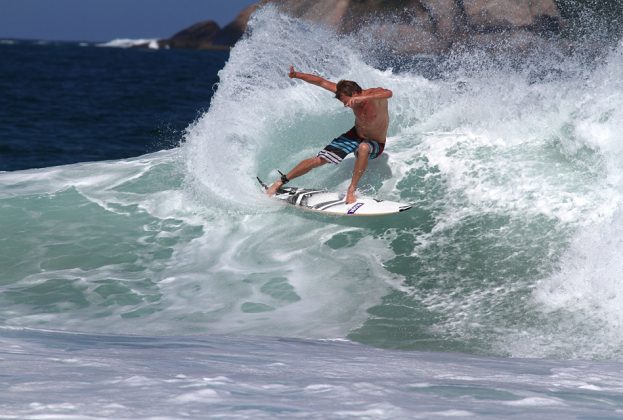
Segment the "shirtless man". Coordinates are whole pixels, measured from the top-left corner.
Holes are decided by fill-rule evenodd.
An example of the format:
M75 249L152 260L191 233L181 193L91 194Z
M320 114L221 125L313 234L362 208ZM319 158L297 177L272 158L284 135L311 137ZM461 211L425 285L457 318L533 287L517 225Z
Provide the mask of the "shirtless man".
M339 164L349 153L354 152L356 160L351 182L348 188L345 203L350 204L356 201L355 192L359 181L367 167L368 160L378 157L384 150L389 122L388 105L388 98L392 97L392 91L382 88L363 89L355 82L343 80L336 84L316 75L297 72L290 66L289 77L299 79L311 84L319 86L334 93L336 98L353 110L355 117L355 124L353 128L335 139L314 157L306 159L297 164L292 170L273 183L267 190L268 195L274 195L280 187L295 178L305 174L311 170L327 163Z

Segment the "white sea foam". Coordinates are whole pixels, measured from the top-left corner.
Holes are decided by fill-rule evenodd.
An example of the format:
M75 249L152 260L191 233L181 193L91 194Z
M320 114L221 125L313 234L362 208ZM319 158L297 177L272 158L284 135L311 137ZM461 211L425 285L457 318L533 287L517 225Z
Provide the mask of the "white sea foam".
M121 39L116 39L103 43L96 45L102 47L127 48L129 48L146 45L151 49L159 49L158 39L137 39L119 38Z
M30 330L8 331L0 329L1 348L21 347L25 351L19 354L6 353L3 373L4 389L1 409L5 416L19 418L170 418L211 416L242 418L423 418L555 418L616 416L623 408L621 404L622 384L619 363L500 359L452 354L381 350L345 342L324 342L270 338L213 336L192 338L85 335ZM603 391L578 388L588 378ZM82 362L68 365L61 362L68 354ZM26 363L37 366L36 370L23 369ZM415 381L419 386L407 385Z
M588 88L581 98L571 134L564 145L575 153L585 148L598 152L599 159L595 162L604 182L601 200L591 199L587 201L600 217L590 219L577 233L554 273L538 283L533 296L556 319L560 319L558 325L550 329L545 335L568 354L581 357L612 357L621 346L621 333L623 329L623 319L620 312L623 302L621 291L623 275L623 266L621 262L623 218L621 207L623 188L622 144L623 136L618 128L623 124L623 114L619 105L623 105L623 85L617 73L622 61L621 47L608 56L607 64L596 71L587 82Z

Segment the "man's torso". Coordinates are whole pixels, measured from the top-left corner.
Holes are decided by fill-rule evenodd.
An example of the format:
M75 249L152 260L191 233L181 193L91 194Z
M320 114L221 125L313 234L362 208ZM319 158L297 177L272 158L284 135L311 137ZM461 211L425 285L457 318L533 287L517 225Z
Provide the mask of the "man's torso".
M364 139L374 140L381 143L385 143L389 124L388 103L388 99L376 99L372 100L368 100L352 108L356 118L355 126L360 137Z

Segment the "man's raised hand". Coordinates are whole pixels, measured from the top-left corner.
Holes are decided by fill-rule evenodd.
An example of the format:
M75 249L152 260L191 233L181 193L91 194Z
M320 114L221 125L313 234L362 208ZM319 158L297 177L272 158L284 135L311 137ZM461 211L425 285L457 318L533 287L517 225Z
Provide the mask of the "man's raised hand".
M357 97L350 97L347 102L346 105L347 107L352 108L358 104L362 102L363 102L363 98Z
M295 78L296 76L296 72L293 66L290 66L289 77L291 78Z

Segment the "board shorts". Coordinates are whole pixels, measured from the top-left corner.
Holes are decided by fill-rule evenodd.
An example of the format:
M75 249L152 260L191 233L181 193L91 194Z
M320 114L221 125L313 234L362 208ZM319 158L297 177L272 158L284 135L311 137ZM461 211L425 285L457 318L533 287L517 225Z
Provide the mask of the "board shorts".
M354 152L357 156L357 149L361 143L367 143L370 147L370 159L374 159L381 155L384 149L385 144L375 141L375 140L363 139L358 135L355 126L352 129L336 138L316 155L319 157L330 163L338 164L349 154Z

